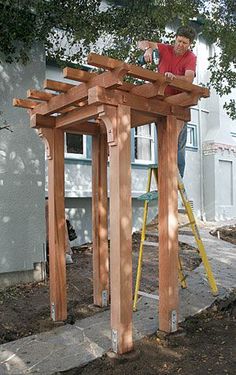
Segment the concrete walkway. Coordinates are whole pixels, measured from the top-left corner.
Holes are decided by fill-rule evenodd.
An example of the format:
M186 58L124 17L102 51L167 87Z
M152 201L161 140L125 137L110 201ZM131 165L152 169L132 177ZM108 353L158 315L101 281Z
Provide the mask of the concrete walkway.
M11 375L36 374L45 375L58 374L63 371L83 365L101 356L111 348L110 333L110 311L105 311L88 318L78 321L73 325L68 325L55 329L52 331L31 336L12 342L4 344L0 346L0 375ZM208 229L205 228L200 230L208 256L219 290L219 298L225 297L233 287L236 287L236 246L211 236ZM202 263L198 268L191 272L187 278L188 288L184 290L180 289L180 319L183 320L188 316L193 315L210 305L216 298L211 294ZM158 328L157 301L143 297L138 303L138 310L133 316L133 335L135 341L145 336L156 332ZM195 242L193 237L180 235L178 240L195 246Z

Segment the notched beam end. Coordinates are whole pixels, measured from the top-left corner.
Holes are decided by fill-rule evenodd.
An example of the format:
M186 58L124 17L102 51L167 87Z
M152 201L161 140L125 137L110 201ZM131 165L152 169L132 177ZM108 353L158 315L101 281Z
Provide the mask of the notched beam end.
M84 70L72 68L70 67L65 67L63 70L63 74L64 78L75 80L81 82L88 82L89 80L97 75L97 73L88 72Z
M38 114L33 114L30 118L30 127L33 128L39 129L40 128L54 128L56 123L56 118L51 116L45 116Z
M40 104L39 102L35 102L27 99L13 98L13 102L12 103L14 107L18 107L28 109L33 109L39 104Z
M104 101L104 89L102 87L98 86L91 87L93 88L88 89L88 104L102 104Z

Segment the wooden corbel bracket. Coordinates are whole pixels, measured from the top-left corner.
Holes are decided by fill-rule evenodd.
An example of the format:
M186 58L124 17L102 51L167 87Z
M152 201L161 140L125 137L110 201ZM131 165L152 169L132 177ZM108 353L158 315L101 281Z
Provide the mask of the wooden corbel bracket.
M38 134L40 138L41 138L44 143L46 148L46 152L47 158L48 160L52 160L53 157L52 156L51 149L52 151L53 144L52 129L48 129L41 128L37 129Z
M117 110L115 107L105 106L104 107L104 111L100 113L98 117L100 121L102 121L104 124L106 128L107 134L107 141L110 147L111 146L117 146L117 128L116 130L117 124Z

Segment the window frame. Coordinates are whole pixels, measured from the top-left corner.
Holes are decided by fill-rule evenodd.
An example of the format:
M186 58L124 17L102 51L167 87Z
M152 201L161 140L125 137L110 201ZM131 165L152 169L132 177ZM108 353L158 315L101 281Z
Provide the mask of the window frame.
M150 124L145 124L141 126L150 126L151 128L151 135L149 136L136 135L135 133L135 129L138 129L138 127L134 129L134 140L133 144L134 150L134 163L137 164L143 164L147 165L155 163L155 123L148 123ZM135 158L135 139L139 139L146 139L150 140L151 144L151 151L150 149L151 156L151 160L141 159L139 159Z
M77 133L69 132L65 132L64 135L64 144L65 150L64 155L65 153L65 159L77 159L75 160L86 159L87 157L87 139L86 135L79 134ZM83 138L83 154L73 153L67 152L67 144L66 140L67 134L81 135Z
M193 150L198 150L198 128L197 124L189 122L187 125L187 130L189 133L189 129L192 129L193 131L193 137L194 139L193 144L188 143L188 133L187 135L186 149Z

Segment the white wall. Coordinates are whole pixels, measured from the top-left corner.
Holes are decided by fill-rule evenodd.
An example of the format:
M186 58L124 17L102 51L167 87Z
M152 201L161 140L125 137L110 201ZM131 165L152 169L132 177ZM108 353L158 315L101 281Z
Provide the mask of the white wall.
M1 130L0 145L0 236L0 274L4 273L5 283L12 272L33 270L36 263L41 262L44 257L45 229L44 216L44 191L45 177L44 146L35 131L29 128L29 117L26 110L12 107L12 99L16 97L25 98L27 89L42 87L42 82L45 77L45 59L40 49L33 49L31 61L25 66L17 63L0 65L0 109L3 113L4 119L11 125L12 133L6 130Z

